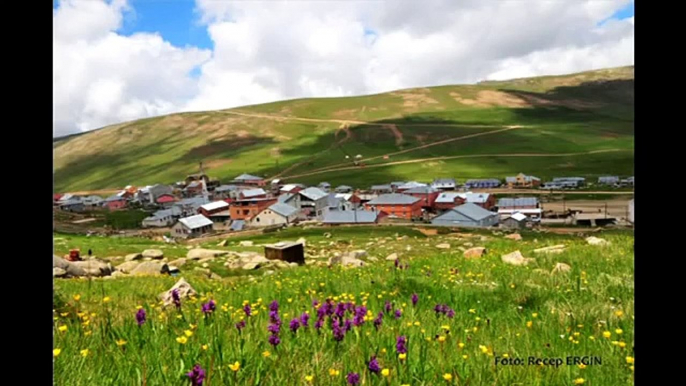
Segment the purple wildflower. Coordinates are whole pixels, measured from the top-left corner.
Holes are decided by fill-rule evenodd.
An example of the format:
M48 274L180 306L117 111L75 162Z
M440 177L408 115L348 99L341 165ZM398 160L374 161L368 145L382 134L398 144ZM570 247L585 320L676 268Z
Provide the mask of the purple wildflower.
M146 321L146 313L145 309L142 308L138 310L138 311L136 314L136 320L139 326L142 326Z
M207 303L202 305L202 312L206 315L210 314L215 311L216 307L216 304L214 300L211 300Z
M455 315L455 311L451 308L449 308L446 314L448 318L453 318Z
M394 265L396 269L399 267L399 259L397 259L394 261Z
M303 313L300 317L300 322L303 327L308 327L309 314L305 313Z
M202 386L205 376L205 371L199 366L201 365L196 364L191 371L186 374L187 377L189 377L192 384L192 386Z
M378 330L379 327L381 326L383 318L383 312L379 312L379 313L373 322L374 327Z
M417 294L415 293L414 293L411 298L411 299L413 306L417 306L416 305L419 299Z
M174 304L177 308L178 309L180 309L181 305L180 295L179 294L179 290L177 289L173 289L172 292L172 297Z
M239 332L246 326L246 324L245 320L242 320L235 324L235 326Z
M270 311L278 312L279 308L279 304L277 300L273 300L270 305L269 307Z
M393 307L391 302L387 301L386 301L384 306L384 310L386 313L390 313L391 312Z
M368 368L372 373L377 374L381 371L381 369L377 359L376 360L376 356L372 356L372 357L368 364Z
M402 315L402 311L400 309L396 309L394 314L395 318L395 319L399 319Z
M335 315L342 319L344 317L346 309L345 308L345 304L343 303L338 303L335 310Z
M339 342L343 340L345 336L345 331L340 325L337 319L335 319L332 326L333 336L334 340L339 341Z
M396 345L396 349L397 353L402 354L407 353L407 338L404 336L399 336L397 339Z
M281 341L280 342L280 338L276 335L270 335L268 340L270 344L274 346L275 347L279 345Z
M271 323L279 323L280 325L280 318L277 311L270 311L269 315L269 319Z
M350 319L346 319L344 323L344 328L346 332L350 331L352 328L352 323Z
M244 313L245 311L246 316L251 317L251 308L249 304L247 304L243 307Z
M297 317L290 322L289 327L293 333L296 333L300 326L300 323Z
M315 298L312 302L312 307L314 308L318 308L316 307L320 304L318 300L316 299Z
M268 327L268 332L271 332L269 333L275 335L279 334L280 330L280 324L270 324Z
M315 329L320 330L323 325L324 319L322 318L318 318L314 325Z
M357 373L351 373L347 374L347 381L349 385L359 385L360 379L360 375Z

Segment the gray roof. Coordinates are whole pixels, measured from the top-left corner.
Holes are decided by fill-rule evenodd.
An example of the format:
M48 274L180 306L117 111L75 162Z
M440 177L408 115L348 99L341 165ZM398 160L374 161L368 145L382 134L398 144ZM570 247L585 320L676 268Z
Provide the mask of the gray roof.
M476 221L480 221L491 216L497 216L497 213L492 212L485 209L475 204L471 203L467 203L453 208L452 210L465 216Z
M326 197L328 194L320 189L316 187L309 187L301 191L298 193L314 201L317 201L321 199Z
M354 189L350 186L346 185L341 185L337 187L336 186L335 190L351 190Z
M383 194L374 199L369 201L368 204L373 205L395 205L412 204L420 200L420 199L409 195L396 193L390 194Z
M392 180L391 185L399 186L405 184L405 181L393 181Z
M190 229L195 229L213 224L211 220L200 214L180 219L178 221Z
M250 180L254 181L263 180L263 178L261 177L256 176L244 173L234 179L234 180L239 181L250 181Z
M181 214L181 210L177 207L173 207L171 208L157 211L147 218L153 220L157 219L161 219L168 216L177 216Z
M331 185L327 182L322 182L317 186L324 187L330 187Z
M440 194L439 194L435 202L440 203L454 203L456 197L460 197L461 195L460 193L454 192L444 192Z
M113 195L104 200L107 202L110 202L124 200L124 198L120 196L116 195Z
M464 194L465 200L466 202L471 203L485 203L489 199L490 195L489 193L475 193L469 192Z
M205 199L205 197L201 196L196 196L198 197L194 197L183 199L179 201L174 204L176 206L181 206L200 207L200 206L210 202L209 200Z
M415 181L410 181L405 183L400 186L397 187L400 189L411 189L417 187L427 186L427 184Z
M257 189L249 189L243 190L239 193L243 195L243 197L248 198L263 195L267 194L264 190L260 188L255 188Z
M285 217L289 217L298 212L298 209L284 203L277 202L269 207L268 209L269 209L278 214Z
M470 179L466 181L466 184L487 183L500 183L500 180L498 179L493 178L489 179Z
M330 193L327 197L327 202L329 207L338 207L340 203L342 200L342 198L338 197L337 198L335 193Z
M377 220L378 213L373 211L360 210L354 211L335 211L331 210L325 214L323 219L323 223L333 224L338 223L373 223Z
M455 179L448 178L444 178L442 179L435 179L433 182L433 184L437 185L442 184L453 184L453 186L456 182Z
M498 207L501 208L513 207L526 206L534 206L538 204L538 199L534 197L523 197L521 198L501 198L498 202Z
M61 206L68 206L82 204L84 203L80 200L74 199L68 199L70 200L63 201L58 204Z
M287 193L285 194L280 195L277 197L277 201L280 203L284 203L289 201L289 200L295 196L296 195L291 193Z
M553 182L572 181L585 181L585 178L581 177L555 177L557 178L553 178Z
M420 186L422 187L417 187L404 191L404 193L409 194L425 194L437 192L438 191L434 188L429 186Z
M381 185L373 185L371 186L371 190L392 190L392 186L389 184L383 184Z
M245 221L243 220L234 220L231 225L231 230L235 231L239 231L243 229L245 225Z
M240 188L236 185L222 185L220 186L215 188L215 192L231 191L239 189Z

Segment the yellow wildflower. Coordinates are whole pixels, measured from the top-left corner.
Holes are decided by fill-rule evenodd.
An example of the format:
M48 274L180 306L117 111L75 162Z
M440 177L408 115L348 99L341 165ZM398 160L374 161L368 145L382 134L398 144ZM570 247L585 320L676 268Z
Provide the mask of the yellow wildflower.
M237 360L234 364L230 364L229 367L232 371L236 372L239 371L240 368L240 364Z
M460 348L464 348L465 346L465 344L461 342L459 344L458 342L458 347Z
M308 383L312 383L314 377L311 375L307 375L306 377L305 375L305 379Z
M388 349L384 348L380 351L385 354L387 351L387 350Z
M578 378L573 381L574 386L575 385L581 385L585 383L585 380L582 378Z
M329 375L333 377L336 376L338 376L340 373L340 371L335 369L329 369Z
M398 355L400 361L401 360L405 360L407 356L407 354L406 353L402 353Z
M604 330L603 335L606 338L610 338L611 336L611 332L607 331L605 331Z
M176 341L181 344L186 344L188 339L184 336L180 336L182 337L178 337L177 336Z
M537 318L538 314L539 313L532 313L532 317L535 318Z
M443 379L449 382L450 381L451 381L453 377L452 376L450 373L446 373L443 375Z
M450 329L450 326L446 325L442 325L444 326L441 326L441 328L447 331L451 330Z
M622 341L620 341L618 345L619 345L620 348L624 348L626 347L626 343Z
M57 348L53 350L53 356L56 357L60 355L61 351L61 349Z
M469 313L476 313L476 310L474 309L469 309Z
M106 303L110 301L111 300L109 296L105 297L104 297L102 301L104 302L102 303Z
M630 356L627 356L626 358L626 362L629 364L634 364L634 358Z
M623 311L621 310L619 310L615 312L615 315L618 317L622 317L623 315Z
M61 325L63 326L59 326L58 329L60 332L64 332L68 330L66 329L68 329L66 325Z
M208 351L209 345L207 344L205 344L201 346L202 349L206 351L207 349Z
M266 358L270 356L272 354L268 351L264 351L262 354L263 357Z
M190 330L185 330L184 333L187 337L191 337L193 334L194 333Z
M438 339L439 342L445 342L446 338L445 336L439 336Z
M623 334L623 330L618 328L618 329L615 330L615 333L619 335Z
M127 341L126 341L122 339L116 341L117 346L121 346L126 345Z
M89 354L89 349L84 349L80 351L80 353L83 357L87 357Z
M390 376L390 370L386 368L382 370L381 373L384 377L386 377Z
M587 366L585 364L581 363L578 365L579 369L585 369Z
M463 357L462 355L463 359L466 359L464 360L468 359L468 355L463 355Z
M526 325L529 329L530 328L532 327L533 323L532 321L527 321Z

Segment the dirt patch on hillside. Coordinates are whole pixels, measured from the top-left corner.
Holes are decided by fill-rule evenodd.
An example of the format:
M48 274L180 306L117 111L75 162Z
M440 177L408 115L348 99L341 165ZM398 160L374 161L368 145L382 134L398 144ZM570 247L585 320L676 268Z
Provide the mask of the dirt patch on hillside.
M518 97L500 91L490 90L484 90L478 92L476 99L463 98L458 92L451 92L449 95L456 101L465 105L479 107L490 107L499 106L516 108L527 107L532 107L527 102Z
M408 107L412 108L428 104L438 104L438 101L430 97L429 94L432 92L427 88L419 89L395 92L389 94L403 98L403 107Z
M333 113L333 118L344 119L349 119L356 118L357 109L348 109L344 110L340 110Z
M228 164L232 162L232 159L227 158L225 159L217 159L208 161L203 163L204 167L207 169L215 169Z
M384 125L383 127L388 129L391 131L395 138L395 142L396 146L398 146L402 145L403 141L403 135L401 131L397 128L397 125L393 124L387 124L389 125Z
M281 151L279 147L275 147L270 149L270 155L273 157L277 157L281 156Z

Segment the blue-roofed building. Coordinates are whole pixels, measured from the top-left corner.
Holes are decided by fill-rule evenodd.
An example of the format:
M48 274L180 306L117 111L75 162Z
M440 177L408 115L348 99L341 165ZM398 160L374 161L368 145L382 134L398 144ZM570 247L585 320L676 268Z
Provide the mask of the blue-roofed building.
M581 187L585 185L585 178L581 177L555 177L557 178L553 178L553 183L557 183L561 184L563 188L577 188Z
M443 191L450 190L455 190L457 187L457 183L455 179L449 178L444 178L440 179L436 179L431 183L431 187L435 189Z
M501 181L497 179L470 179L465 182L464 187L467 189L474 189L478 188L482 189L487 188L496 188L501 185Z
M337 187L336 187L334 191L337 193L351 193L353 192L353 188L351 186L345 185L341 185Z
M497 213L492 212L472 203L468 203L456 207L436 217L432 221L432 225L460 227L469 227L480 228L496 226L499 221L499 217Z
M538 199L534 197L523 197L521 198L501 198L498 202L498 213L502 219L508 218L518 212L528 217L534 221L540 221L542 211Z

